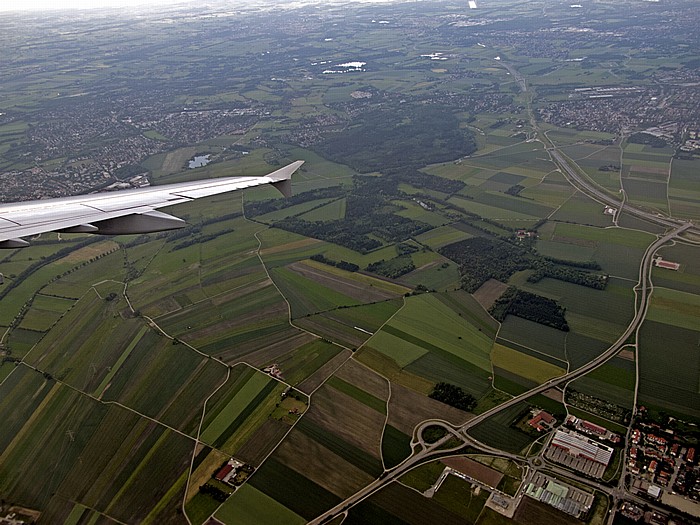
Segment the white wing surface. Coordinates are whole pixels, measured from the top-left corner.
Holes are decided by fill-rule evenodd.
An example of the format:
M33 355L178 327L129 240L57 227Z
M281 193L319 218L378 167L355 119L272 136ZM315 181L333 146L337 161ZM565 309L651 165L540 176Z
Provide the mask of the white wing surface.
M186 224L182 219L157 211L157 208L188 202L195 199L267 184L271 184L286 196L291 196L291 176L305 161L296 161L276 171L262 177L232 177L209 179L105 193L5 204L0 204L0 248L15 248L29 245L23 238L51 231L74 233L93 233L109 235L143 233L173 229L182 227Z

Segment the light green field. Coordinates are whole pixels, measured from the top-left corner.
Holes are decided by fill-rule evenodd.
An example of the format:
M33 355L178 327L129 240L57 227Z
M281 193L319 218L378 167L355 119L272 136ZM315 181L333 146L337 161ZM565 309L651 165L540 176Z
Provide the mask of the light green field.
M537 217L514 211L479 203L472 200L465 199L455 196L448 201L471 213L475 213L486 218L496 220L511 220L534 221Z
M488 355L492 343L491 339L448 307L432 294L424 294L406 299L406 306L389 322L389 326L422 340L471 363L484 370L490 370L490 363ZM369 344L374 347L374 342L370 340Z
M472 237L472 235L457 229L449 225L445 225L431 230L416 237L418 241L429 246L433 249L437 249L443 246Z
M109 372L102 381L93 394L99 397L104 390L126 360L148 329L148 326L143 326L115 363L112 367L111 365Z
M201 433L200 439L205 442L212 443L218 439L219 437L238 416L255 398L271 380L270 376L260 373L255 373L245 384L232 400L221 410L217 416Z
M305 519L249 484L245 484L236 491L216 513L216 518L220 520L227 525L299 525L306 523Z
M61 316L67 310L75 303L72 300L41 295L36 295L33 300L30 308L25 314L23 319L20 324L20 328L38 331L47 331Z
M655 287L651 299L651 305L648 311L646 319L675 326L692 330L697 330L700 325L700 296L686 292L667 288Z
M345 198L337 199L327 204L305 213L299 215L299 218L308 221L328 221L341 219L345 217L346 207L347 203Z
M380 331L372 337L369 343L372 348L376 348L383 354L394 360L402 369L417 359L428 353L428 350L420 346L407 341L399 337Z
M410 290L404 286L380 279L361 273L348 271L312 260L304 261L305 265L322 270L327 273L335 275L377 288L399 295L402 295Z

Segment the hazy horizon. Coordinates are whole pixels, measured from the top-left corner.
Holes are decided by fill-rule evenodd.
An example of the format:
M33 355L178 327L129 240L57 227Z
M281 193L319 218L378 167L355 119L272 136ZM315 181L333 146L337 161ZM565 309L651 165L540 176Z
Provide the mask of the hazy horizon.
M167 4L185 3L184 0L7 0L0 5L0 11L52 11L66 9L72 9L91 10L105 8L115 8L137 6L162 5Z
M192 4L192 0L4 0L0 5L0 12L19 11L51 11L75 9L82 10L93 10L107 8L137 7L145 7L161 5ZM367 3L381 3L400 2L409 0L347 0L348 2ZM306 3L318 3L330 0L309 0L293 1L279 0L279 4ZM238 2L245 2L245 0L230 3L231 7L235 7ZM261 0L266 3L274 3L274 0ZM246 0L252 3L261 1L259 0ZM211 3L225 3L217 0Z

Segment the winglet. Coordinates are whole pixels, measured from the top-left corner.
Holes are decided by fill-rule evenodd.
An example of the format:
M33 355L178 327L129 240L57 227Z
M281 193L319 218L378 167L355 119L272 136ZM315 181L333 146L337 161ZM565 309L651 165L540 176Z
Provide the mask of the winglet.
M304 163L303 159L292 163L268 175L269 178L274 181L270 183L287 198L292 196L291 175Z

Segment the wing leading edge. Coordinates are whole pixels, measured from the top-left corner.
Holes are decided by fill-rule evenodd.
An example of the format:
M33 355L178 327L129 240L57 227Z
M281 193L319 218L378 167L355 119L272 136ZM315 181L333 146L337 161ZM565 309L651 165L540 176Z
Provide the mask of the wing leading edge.
M305 161L296 161L263 177L229 177L179 183L120 191L63 198L32 201L0 205L0 248L18 248L30 244L22 238L46 232L55 231L70 233L92 233L110 235L144 233L180 228L187 224L183 220L155 209L191 201L195 199L267 184L271 184L287 197L291 196L291 176Z

